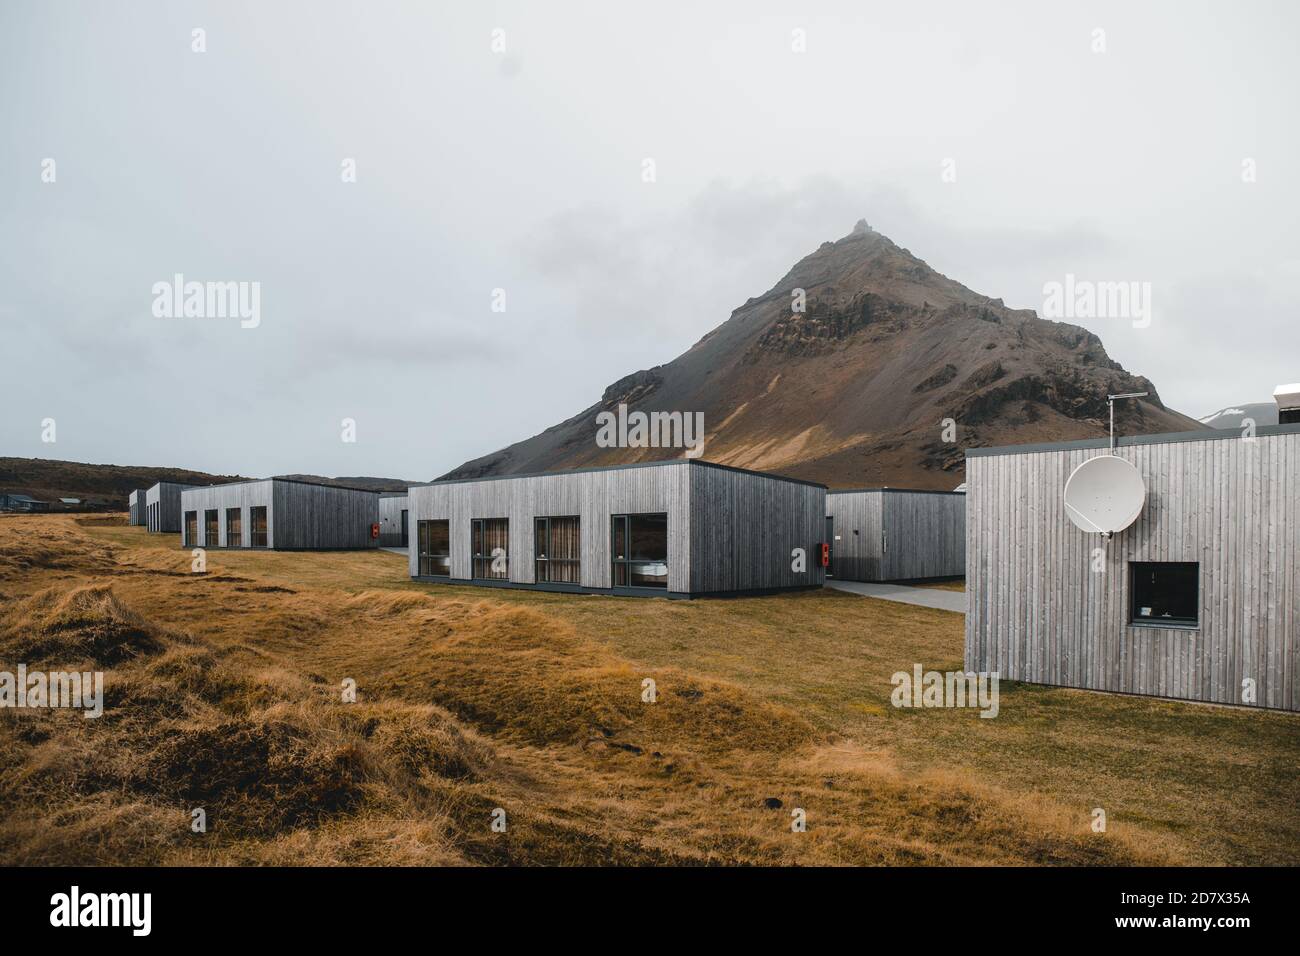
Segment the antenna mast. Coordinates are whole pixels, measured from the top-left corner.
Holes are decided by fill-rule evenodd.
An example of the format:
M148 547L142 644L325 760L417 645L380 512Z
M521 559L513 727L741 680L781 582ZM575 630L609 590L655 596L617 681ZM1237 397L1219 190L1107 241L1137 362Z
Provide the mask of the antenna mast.
M1142 392L1138 393L1128 393L1108 395L1110 436L1110 450L1113 454L1115 447L1114 416L1114 404L1116 400L1133 399L1146 397L1150 394L1147 392Z

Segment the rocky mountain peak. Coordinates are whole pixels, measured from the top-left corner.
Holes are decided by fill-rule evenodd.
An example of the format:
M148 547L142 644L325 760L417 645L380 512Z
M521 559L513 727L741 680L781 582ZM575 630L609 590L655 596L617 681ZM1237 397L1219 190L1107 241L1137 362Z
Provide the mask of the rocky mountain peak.
M677 449L609 449L595 445L595 413L620 402L635 410L704 413L706 460L787 474L841 486L954 487L963 477L965 447L1098 437L1106 433L1106 394L1150 390L1151 398L1117 408L1117 422L1126 434L1198 429L1200 423L1165 408L1147 379L1130 374L1108 356L1097 334L1081 327L1041 319L1031 310L1009 309L1001 299L980 294L939 273L861 219L847 236L819 245L764 294L749 299L683 355L660 367L634 372L611 384L593 406L536 436L461 466L446 478L539 471L678 456ZM952 419L958 440L944 442L940 423Z

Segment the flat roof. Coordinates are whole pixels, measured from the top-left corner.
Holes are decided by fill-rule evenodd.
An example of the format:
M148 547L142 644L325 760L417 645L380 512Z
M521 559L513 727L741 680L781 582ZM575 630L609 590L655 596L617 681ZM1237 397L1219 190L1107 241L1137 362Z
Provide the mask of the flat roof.
M314 482L288 478L272 477L270 478L254 479L205 485L188 485L183 487L190 489L224 488L255 483L269 482L277 482L360 492L379 495L381 493L375 490L320 482Z
M679 458L606 466L599 466L543 472L483 476L476 478L460 478L434 481L410 486L412 488L498 480L550 477L641 468L686 465L705 467L826 489L825 484L762 471L747 469L696 459Z
M834 489L828 490L828 495L895 492L900 493L942 495L959 495L964 496L965 492L944 490L920 489L914 489L883 486L874 488L844 489Z
M1224 428L1144 435L1116 436L1116 447L1126 447L1156 444L1220 440L1240 440L1242 436L1239 428ZM965 449L966 457L984 457L1052 451L1061 451L1083 449L1109 449L1109 438L1099 438L1061 442L1029 444ZM1258 426L1255 430L1255 437L1300 434L1300 424L1284 424L1282 425Z

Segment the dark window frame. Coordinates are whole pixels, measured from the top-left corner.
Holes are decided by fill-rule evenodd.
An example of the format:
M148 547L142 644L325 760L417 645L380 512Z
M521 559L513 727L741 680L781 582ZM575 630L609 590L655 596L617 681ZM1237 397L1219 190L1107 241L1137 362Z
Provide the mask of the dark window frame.
M242 507L225 508L226 520L226 528L225 539L227 548L242 548ZM235 517L235 531L232 544L231 521L232 513Z
M265 549L269 547L269 510L267 506L250 506L249 511L250 549ZM263 520L263 530L259 533L257 529L257 521L259 511ZM258 543L259 535L262 540Z
M470 549L472 566L472 579L478 581L510 581L509 548L509 519L505 517L496 518L477 518L471 519ZM505 572L499 575L490 570L494 558L490 553L485 557L479 549L481 537L485 535L488 523L500 523L504 525L505 555ZM485 567L488 573L480 573L480 567Z
M1201 608L1201 586L1200 563L1195 561L1130 561L1129 566L1128 586L1129 590L1128 624L1135 627L1156 627L1190 629L1199 629ZM1158 585L1154 583L1140 581L1140 574L1157 574L1162 571L1170 575L1178 574L1191 575L1195 585L1195 592L1189 604L1195 616L1167 616L1155 614L1148 616L1138 614L1144 600L1153 602L1147 606L1158 609L1157 600L1160 590L1171 587L1169 582ZM1186 595L1182 603L1186 604Z
M220 536L220 509L204 509L204 548L219 548Z
M669 563L669 543L668 514L664 512L634 513L612 514L610 522L610 541L611 583L614 588L659 593L668 591ZM632 584L632 566L646 564L659 560L652 558L633 558L628 556L631 552L631 518L659 518L664 518L664 555L662 562L665 567L663 584ZM618 522L623 522L623 533L625 545L625 554L620 558L616 547ZM621 583L619 571L621 566L623 573Z
M549 583L579 585L581 581L581 515L557 515L555 516L535 516L534 521L534 566L536 583ZM554 550L551 529L551 521L572 521L576 523L577 558L554 558L552 554ZM561 566L567 569L572 569L572 580L556 580L551 577L551 568Z
M198 546L195 541L199 527L198 516L199 512L195 510L193 511L187 511L183 513L182 531L184 543L183 547L188 547L193 548Z
M450 533L450 521L446 519L422 519L417 522L417 539L416 543L417 557L417 572L418 576L450 578L451 574ZM429 537L425 532L436 524L445 525L447 529L447 549L445 553L436 552L425 547ZM436 565L435 560L445 559L446 572L442 573L432 570Z

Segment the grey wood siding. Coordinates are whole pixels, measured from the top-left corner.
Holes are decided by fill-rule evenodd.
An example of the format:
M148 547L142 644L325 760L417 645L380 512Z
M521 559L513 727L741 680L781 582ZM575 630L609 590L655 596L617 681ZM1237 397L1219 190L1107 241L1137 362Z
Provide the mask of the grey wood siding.
M198 539L193 545L211 549L225 546L227 531L227 509L239 508L241 512L240 528L241 536L239 547L250 547L251 538L249 509L253 507L266 507L268 528L267 549L275 548L275 505L272 480L263 480L211 486L189 489L182 494L181 512L196 511L198 520ZM218 541L207 541L204 512L210 509L218 510L219 536Z
M1257 706L1300 710L1300 678L1296 644L1300 604L1300 499L1293 476L1300 465L1299 430L1243 440L1237 436L1122 444L1114 453L1134 463L1147 484L1147 502L1136 523L1108 541L1077 529L1065 516L1061 496L1068 475L1084 460L1107 452L1096 445L1020 453L968 455L966 472L968 509L966 667L975 670L997 670L1005 678L1076 687L1236 704L1242 703L1242 681L1251 678L1257 686ZM1199 561L1200 619L1197 629L1129 625L1129 563L1135 561ZM1091 571L1092 549L1102 548L1104 572Z
M156 533L177 533L181 531L181 493L191 486L175 483L161 482L154 485L146 491L146 524L148 531Z
M961 576L965 570L965 494L913 492L890 489L883 494L884 562L884 580L904 580Z
M886 488L861 491L830 492L827 496L827 513L834 521L833 563L835 576L841 579L876 582L961 576L965 569L965 495Z
M666 513L667 517L668 592L680 595L822 584L823 576L811 551L824 532L824 488L754 474L723 470L682 459L650 465L504 478L448 482L410 488L408 498L411 542L409 566L412 577L418 574L418 521L434 519L450 521L451 580L472 580L471 521L478 518L508 518L509 582L535 585L534 518L579 516L581 547L580 586L594 590L612 587L610 543L612 514ZM807 547L809 571L797 576L790 570L792 548Z
M129 525L134 526L146 526L146 511L147 489L140 489L130 492L128 497Z
M378 539L371 536L371 527L379 521L379 492L275 480L275 506L273 514L275 548L283 550L310 549L361 549L378 547Z
M698 466L690 470L691 537L691 592L695 594L823 586L826 574L817 559L816 546L825 540L826 488L761 475ZM793 571L793 549L804 549L804 571Z
M826 497L827 516L832 517L832 575L837 579L869 582L882 581L882 494L869 492L829 492Z
M378 522L378 493L374 492L289 481L267 479L190 489L184 492L180 512L198 511L198 545L208 548L223 548L227 539L227 509L240 508L241 547L251 547L251 507L267 507L267 548L274 550L314 550L375 548L379 542L370 536L371 525ZM219 532L217 541L207 541L204 514L209 508L218 510Z
M672 462L652 467L584 471L538 476L441 483L410 488L408 496L412 538L410 561L411 576L416 576L418 565L417 527L420 520L449 519L452 580L472 580L471 521L477 518L508 518L509 582L535 584L534 517L580 516L581 557L580 580L582 587L605 589L612 587L610 548L611 515L630 513L666 513L668 517L668 591L688 592L690 584L690 524L688 463Z
M404 495L391 495L379 497L380 545L384 547L402 547L402 510L408 510L408 497Z

